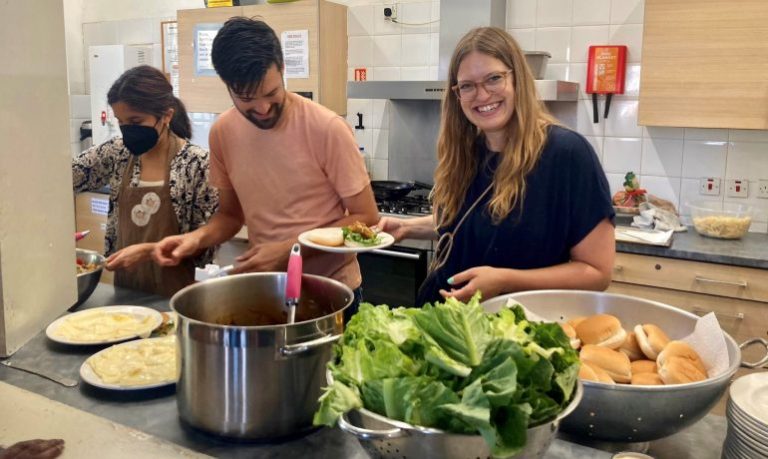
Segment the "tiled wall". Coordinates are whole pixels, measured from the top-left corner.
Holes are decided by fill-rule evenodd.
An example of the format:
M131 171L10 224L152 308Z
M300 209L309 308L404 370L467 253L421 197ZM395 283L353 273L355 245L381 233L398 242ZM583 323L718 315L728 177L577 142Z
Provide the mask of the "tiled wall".
M594 146L602 162L613 192L619 190L625 173L630 170L638 174L643 187L659 197L672 201L685 216L689 213L685 203L697 200L723 200L748 204L756 207L757 211L751 230L765 232L768 227L768 199L757 199L757 180L768 179L768 131L750 131L719 129L659 128L637 126L637 114L642 45L644 0L507 0L507 29L526 50L549 51L552 55L545 78L578 81L581 86L577 128ZM349 80L353 80L354 68L366 67L368 80L409 80L436 79L437 70L439 21L439 1L403 1L395 3L398 19L402 22L428 25L410 26L393 24L384 20L383 8L393 2L351 0L344 2L348 5L349 57ZM594 44L624 44L629 48L625 94L613 98L608 119L593 125L591 98L584 91L588 45ZM362 113L366 129L356 131L358 142L363 145L373 178L386 179L388 155L387 101L351 99L348 106L348 121L353 125L357 124L357 113ZM749 198L725 198L725 179L740 178L750 180ZM720 196L702 196L697 193L701 177L717 177L722 179Z

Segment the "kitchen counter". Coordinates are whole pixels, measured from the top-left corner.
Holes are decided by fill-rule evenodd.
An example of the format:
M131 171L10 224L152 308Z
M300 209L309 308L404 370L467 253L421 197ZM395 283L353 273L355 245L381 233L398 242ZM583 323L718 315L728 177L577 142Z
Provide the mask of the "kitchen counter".
M671 247L662 247L622 242L616 242L616 250L620 252L714 263L753 268L768 269L768 234L760 233L748 233L740 240L726 240L710 238L699 235L694 228L689 227L687 232L674 233Z
M250 443L230 441L197 431L183 424L178 417L174 386L144 390L111 391L99 389L82 382L76 388L68 388L31 374L0 366L0 380L62 403L144 432L198 452L224 458L301 458L310 457L364 459L368 457L356 439L338 429L321 428L299 437L271 443ZM726 419L719 416L709 415L693 427L669 438L651 443L649 452L657 458L696 459L719 458L726 431ZM11 359L21 364L79 380L79 367L86 358L102 348L93 346L77 347L60 345L47 339L43 330L19 350ZM134 304L147 306L159 310L168 310L168 300L158 297L100 283L93 295L77 310L106 305ZM611 458L609 453L559 438L554 441L544 458L599 459ZM4 411L4 405L0 405L0 415L4 418L15 416L12 412Z

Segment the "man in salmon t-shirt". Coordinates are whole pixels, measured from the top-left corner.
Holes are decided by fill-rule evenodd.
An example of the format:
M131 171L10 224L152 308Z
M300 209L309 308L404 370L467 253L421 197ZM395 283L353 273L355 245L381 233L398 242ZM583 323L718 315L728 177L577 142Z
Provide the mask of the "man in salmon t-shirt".
M219 208L207 224L192 232L163 239L152 254L160 265L173 265L203 249L229 240L246 223L250 244L249 250L237 259L233 273L275 271L285 271L290 250L301 232L320 227L348 225L358 220L371 226L378 221L378 213L368 176L351 129L341 117L324 107L286 90L283 78L283 58L280 42L274 31L264 22L237 16L227 21L215 37L212 48L212 64L227 87L234 106L221 114L212 127L209 139L211 155L211 183L220 190ZM354 255L322 252L303 249L304 272L331 277L349 286L356 292L355 310L360 298L361 272Z

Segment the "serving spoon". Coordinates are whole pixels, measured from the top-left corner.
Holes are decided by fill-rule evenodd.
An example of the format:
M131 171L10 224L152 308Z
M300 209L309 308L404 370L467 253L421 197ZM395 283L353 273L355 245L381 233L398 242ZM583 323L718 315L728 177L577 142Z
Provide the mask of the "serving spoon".
M15 369L39 376L62 385L66 387L74 387L78 385L78 381L73 379L57 375L49 374L41 372L38 370L34 370L24 366L21 366L18 364L9 360L4 360L0 362L0 363L6 367Z

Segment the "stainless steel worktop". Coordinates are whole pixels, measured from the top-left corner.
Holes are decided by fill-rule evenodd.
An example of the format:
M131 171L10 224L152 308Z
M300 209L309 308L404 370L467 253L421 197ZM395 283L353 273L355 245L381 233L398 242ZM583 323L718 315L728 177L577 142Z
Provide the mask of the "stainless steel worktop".
M236 458L254 457L271 458L343 458L362 459L368 457L356 439L336 429L323 428L299 437L271 443L251 443L235 442L201 433L182 424L177 412L174 386L138 391L109 391L92 387L82 382L75 388L67 388L37 376L0 366L0 380L65 404L150 434L196 451L217 457ZM686 431L663 440L651 443L650 451L656 458L696 459L719 458L722 444L725 437L725 417L710 415ZM59 345L50 341L42 331L10 358L16 362L79 380L79 367L86 358L102 347L76 347ZM168 310L168 301L160 297L100 284L92 296L80 309L108 305L130 304L147 306L160 310ZM608 459L612 454L557 438L545 458ZM0 403L0 416L9 417L15 415Z

